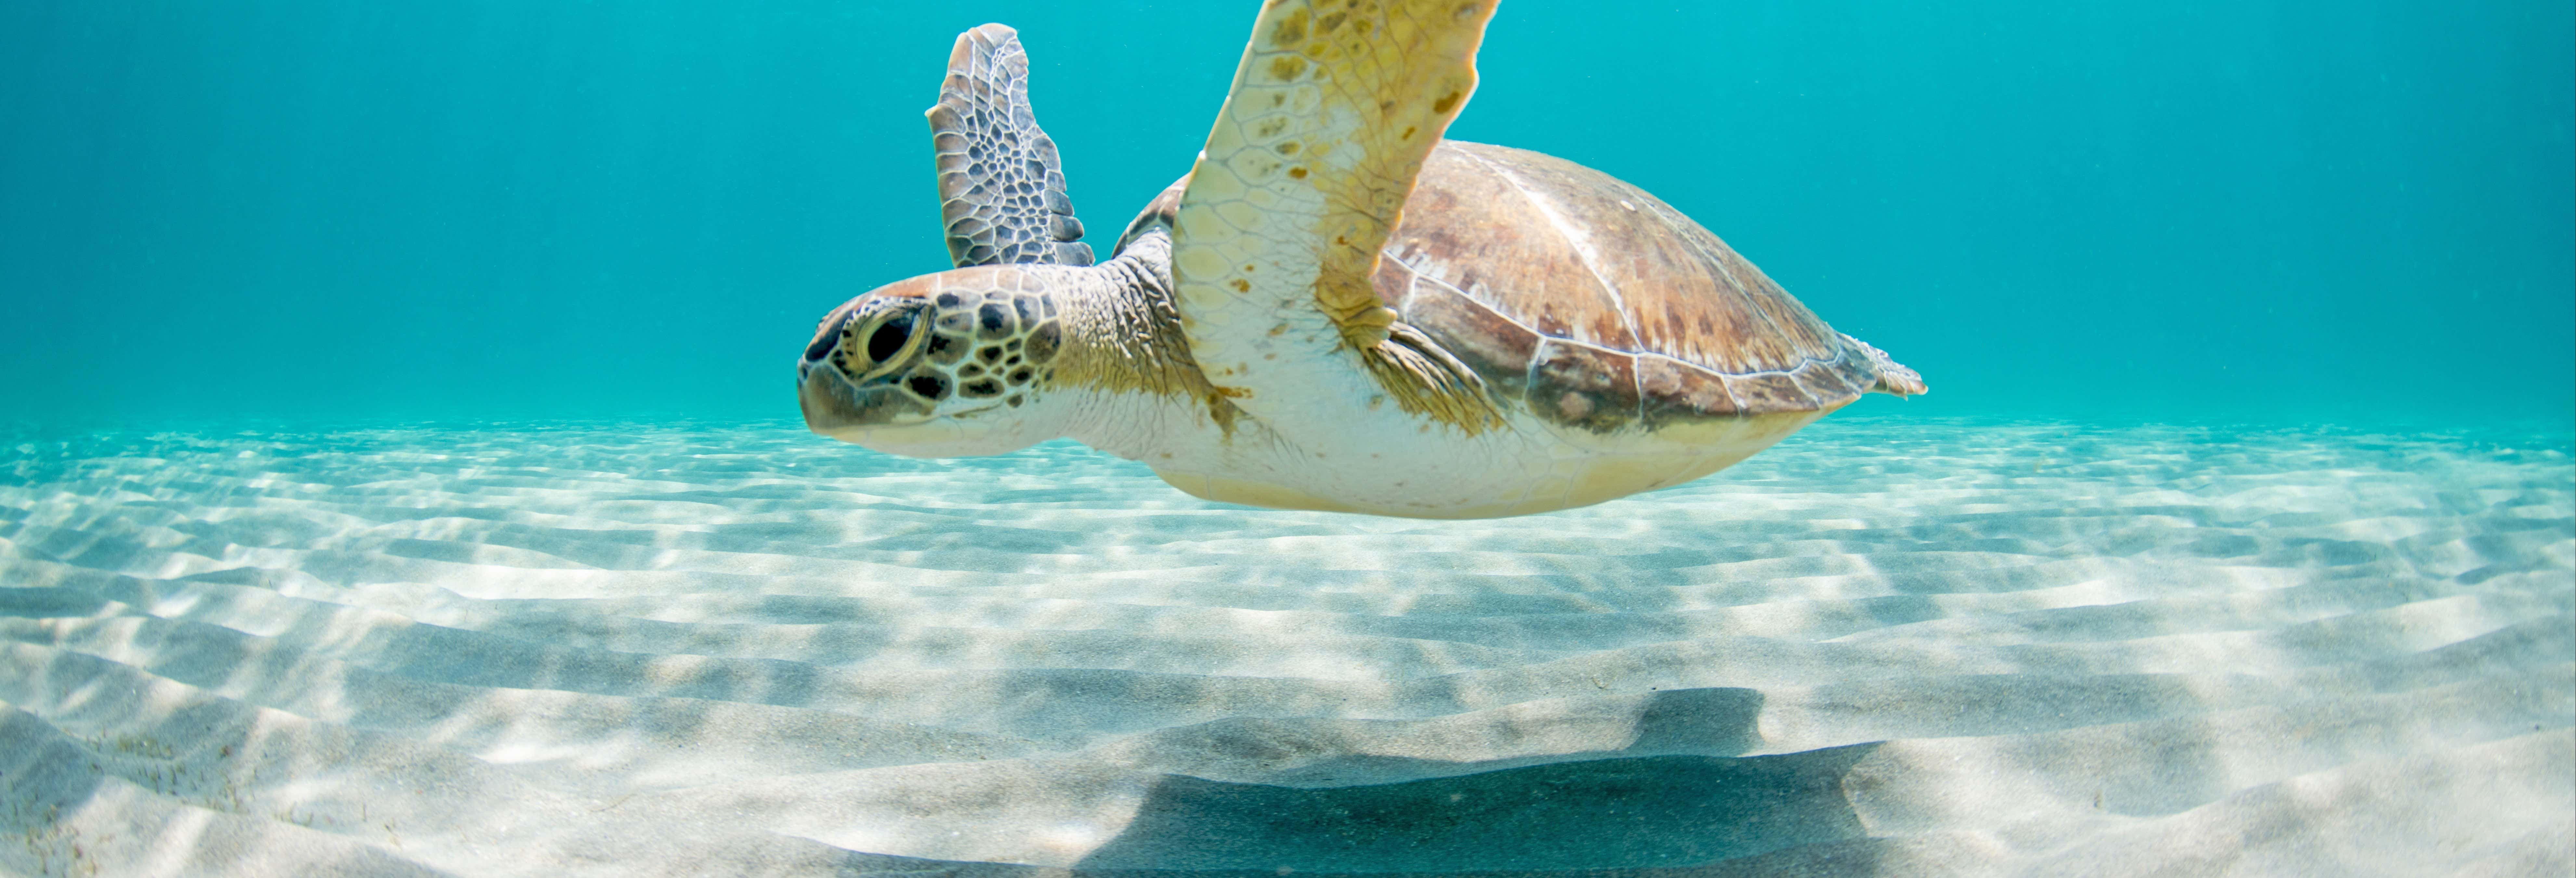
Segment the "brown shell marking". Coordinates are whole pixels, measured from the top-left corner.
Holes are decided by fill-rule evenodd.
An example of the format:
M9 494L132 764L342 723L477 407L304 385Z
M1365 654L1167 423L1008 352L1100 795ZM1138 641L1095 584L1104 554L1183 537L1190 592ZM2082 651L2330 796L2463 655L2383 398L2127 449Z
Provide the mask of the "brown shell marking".
M1848 403L1880 381L1881 370L1865 347L1840 335L1708 231L1651 195L1597 171L1534 152L1448 140L1432 153L1380 262L1375 286L1387 304L1485 378L1496 390L1550 421L1602 433L1691 419L1826 410Z

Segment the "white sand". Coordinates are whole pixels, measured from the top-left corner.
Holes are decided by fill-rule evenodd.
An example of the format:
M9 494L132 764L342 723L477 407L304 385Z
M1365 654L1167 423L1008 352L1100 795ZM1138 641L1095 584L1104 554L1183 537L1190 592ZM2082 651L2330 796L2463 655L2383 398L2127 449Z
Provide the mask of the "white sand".
M0 872L30 875L958 875L1523 871L1561 875L2567 875L2576 854L2576 467L2563 451L2438 438L1965 424L1840 417L1708 481L1590 509L1500 522L1422 522L1219 507L1182 497L1134 466L1070 446L950 463L895 460L793 431L620 427L283 435L175 434L0 445Z

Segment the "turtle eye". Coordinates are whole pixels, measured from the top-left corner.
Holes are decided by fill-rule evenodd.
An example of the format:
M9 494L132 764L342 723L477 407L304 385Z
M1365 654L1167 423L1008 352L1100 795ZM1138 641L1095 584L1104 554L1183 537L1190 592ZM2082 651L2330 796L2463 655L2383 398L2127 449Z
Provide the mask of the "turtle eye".
M897 354L911 337L915 323L913 314L907 311L893 317L873 330L867 341L867 354L872 362L883 363Z

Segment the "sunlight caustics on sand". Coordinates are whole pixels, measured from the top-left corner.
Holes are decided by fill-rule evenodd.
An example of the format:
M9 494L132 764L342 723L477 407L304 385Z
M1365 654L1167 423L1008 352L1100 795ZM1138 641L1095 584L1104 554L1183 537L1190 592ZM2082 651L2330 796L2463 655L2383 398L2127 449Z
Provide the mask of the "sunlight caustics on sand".
M0 441L0 872L30 875L1182 874L1483 873L1713 875L2565 874L2576 794L2576 470L2563 449L2431 436L1840 419L1696 484L1566 513L1495 521L1429 522L1245 509L1190 500L1134 465L1061 443L995 458L913 462L782 429L605 424L305 433L140 433Z

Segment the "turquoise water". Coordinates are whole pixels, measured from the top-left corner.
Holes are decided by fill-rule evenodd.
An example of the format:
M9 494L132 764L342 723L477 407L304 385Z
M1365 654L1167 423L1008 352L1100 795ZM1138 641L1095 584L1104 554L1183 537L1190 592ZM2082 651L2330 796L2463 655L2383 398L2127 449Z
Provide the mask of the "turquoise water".
M1192 499L1135 464L1062 440L990 457L918 461L826 441L798 422L789 367L824 310L876 285L945 267L924 120L956 32L988 20L1016 25L1034 59L1034 97L1096 247L1189 164L1222 97L1256 3L91 2L0 0L0 875L1312 875L2014 876L2568 874L2576 865L2576 11L2560 3L1502 3L1458 137L1552 152L1631 180L1701 220L1829 321L1924 373L1928 397L1870 397L1713 478L1543 516L1446 522L1257 509Z
M1016 25L1033 53L1036 108L1063 149L1076 203L1093 229L1115 229L1190 161L1219 102L1248 27L1249 6L1199 3L247 3L170 5L13 0L0 20L0 418L142 424L242 415L287 418L793 417L788 365L818 314L862 289L942 266L924 122L952 35L984 20ZM1700 219L1832 322L1923 371L1936 393L1902 407L1874 397L1865 408L1940 416L2076 416L2176 422L2565 420L2576 405L2570 13L2568 3L1588 3L1511 0L1481 55L1484 82L1454 136L1552 152L1635 182Z

